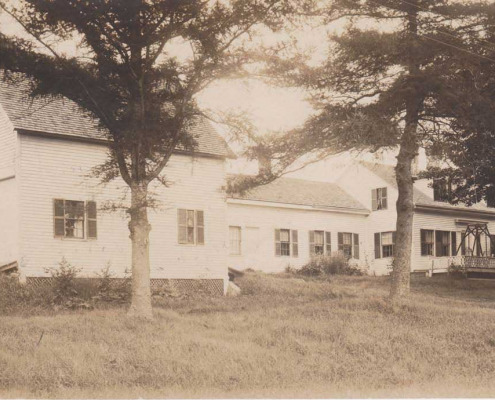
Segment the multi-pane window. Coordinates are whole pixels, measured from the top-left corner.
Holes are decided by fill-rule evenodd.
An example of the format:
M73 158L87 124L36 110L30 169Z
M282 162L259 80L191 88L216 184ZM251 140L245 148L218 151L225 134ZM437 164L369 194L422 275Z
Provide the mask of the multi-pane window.
M457 232L453 231L448 231L432 230L420 229L421 249L421 256L428 256L445 257L457 255ZM464 245L461 248L463 256L465 251ZM461 232L461 241L464 234Z
M178 209L178 240L179 244L193 244L200 245L204 244L204 215L203 211L199 210Z
M433 256L434 242L434 231L432 230L426 230L422 229L420 230L421 240L421 254L422 256L426 256L430 255Z
M380 210L385 210L388 208L387 197L387 187L382 187L384 188L380 188L374 189L372 191L372 209L373 211Z
M434 201L447 202L449 202L451 198L452 188L452 184L451 186L450 180L443 178L439 179L434 179L433 182Z
M435 247L436 257L450 256L451 254L450 250L451 242L451 235L449 231L435 231Z
M230 249L230 254L233 255L240 255L241 253L241 227L237 226L231 226L229 227Z
M330 255L331 253L331 233L327 231L322 231L316 230L314 231L309 231L309 247L310 255L325 255L323 254Z
M381 258L394 257L395 251L395 246L396 236L395 232L383 232L381 233L375 233L375 258Z
M298 257L298 230L282 229L275 229L275 254L278 256L289 256Z
M351 258L359 259L359 235L354 233L346 233L338 232L338 250L342 252L346 257Z
M80 239L97 237L97 210L96 203L92 201L87 202L70 200L56 199L54 201L54 236L64 238L75 238ZM86 222L87 224L87 232L86 229Z

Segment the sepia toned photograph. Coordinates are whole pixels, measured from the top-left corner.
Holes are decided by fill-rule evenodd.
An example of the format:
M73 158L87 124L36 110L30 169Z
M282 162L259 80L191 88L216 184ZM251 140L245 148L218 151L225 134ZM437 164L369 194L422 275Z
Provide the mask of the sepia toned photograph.
M494 0L0 0L0 399L299 398L495 398L495 4Z

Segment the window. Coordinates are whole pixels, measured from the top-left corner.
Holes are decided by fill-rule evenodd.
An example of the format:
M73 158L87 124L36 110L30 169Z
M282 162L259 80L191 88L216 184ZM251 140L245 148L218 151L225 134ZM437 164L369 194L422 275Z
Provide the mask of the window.
M387 201L387 188L386 187L382 188L372 189L372 209L373 211L380 210L386 210L388 206Z
M457 256L458 249L457 232L453 231L441 231L420 229L421 247L421 256L434 256L438 257L453 256ZM461 254L465 255L466 250L463 239L465 233L461 231Z
M204 213L200 210L196 210L178 209L178 240L179 244L189 244L204 245Z
M425 230L421 229L420 231L421 241L421 255L424 256L429 256L429 255L433 256L434 238L434 231L432 230Z
M275 229L275 252L276 256L289 256L298 257L298 230L282 229ZM291 243L292 245L292 254L291 251ZM292 237L292 242L290 241Z
M75 238L80 239L97 237L97 210L96 203L92 201L85 202L81 201L66 200L60 199L54 199L54 236L60 238ZM87 222L87 232L86 229L86 220Z
M443 178L439 179L434 179L433 181L434 201L447 202L449 202L451 198L451 194L452 188L450 181L450 180Z
M450 250L451 240L451 236L450 232L446 231L435 231L435 253L436 257L450 256L451 254Z
M230 249L230 254L233 255L240 255L241 253L241 227L235 226L231 226L229 227Z
M359 259L359 235L351 233L346 233L338 232L338 250L343 252L346 257L351 258Z
M375 233L375 258L383 258L394 257L395 251L396 232L391 232Z
M309 231L309 247L310 255L324 255L322 254L331 255L331 233L324 231Z

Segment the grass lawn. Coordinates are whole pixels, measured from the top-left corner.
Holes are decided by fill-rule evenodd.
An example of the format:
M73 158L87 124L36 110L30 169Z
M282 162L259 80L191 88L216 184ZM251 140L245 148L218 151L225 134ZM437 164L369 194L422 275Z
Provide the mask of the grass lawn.
M273 276L250 273L238 281L244 295L235 298L183 299L161 300L155 306L155 321L148 323L127 320L124 308L26 316L0 316L0 397L351 397L428 396L495 397L495 282L477 281L452 281L440 278L414 280L410 303L396 313L388 312L385 301L389 285L386 278L358 277L334 277L331 281L303 280L282 275Z

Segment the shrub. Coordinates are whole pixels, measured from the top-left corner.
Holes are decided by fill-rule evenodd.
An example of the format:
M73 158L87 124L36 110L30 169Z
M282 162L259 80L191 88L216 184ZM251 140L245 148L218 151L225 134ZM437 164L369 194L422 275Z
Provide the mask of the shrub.
M363 275L362 271L355 266L350 265L349 261L342 253L335 253L331 255L319 255L312 257L310 261L298 270L299 274L307 276L334 275Z
M456 279L463 279L467 278L466 270L464 266L459 264L451 263L448 268L448 273L449 277Z
M61 307L71 309L87 308L88 309L92 308L91 304L81 297L77 288L76 278L81 269L73 266L63 258L58 268L46 268L45 271L49 273L53 277L52 296L51 303L56 308ZM91 288L87 291L90 292Z

